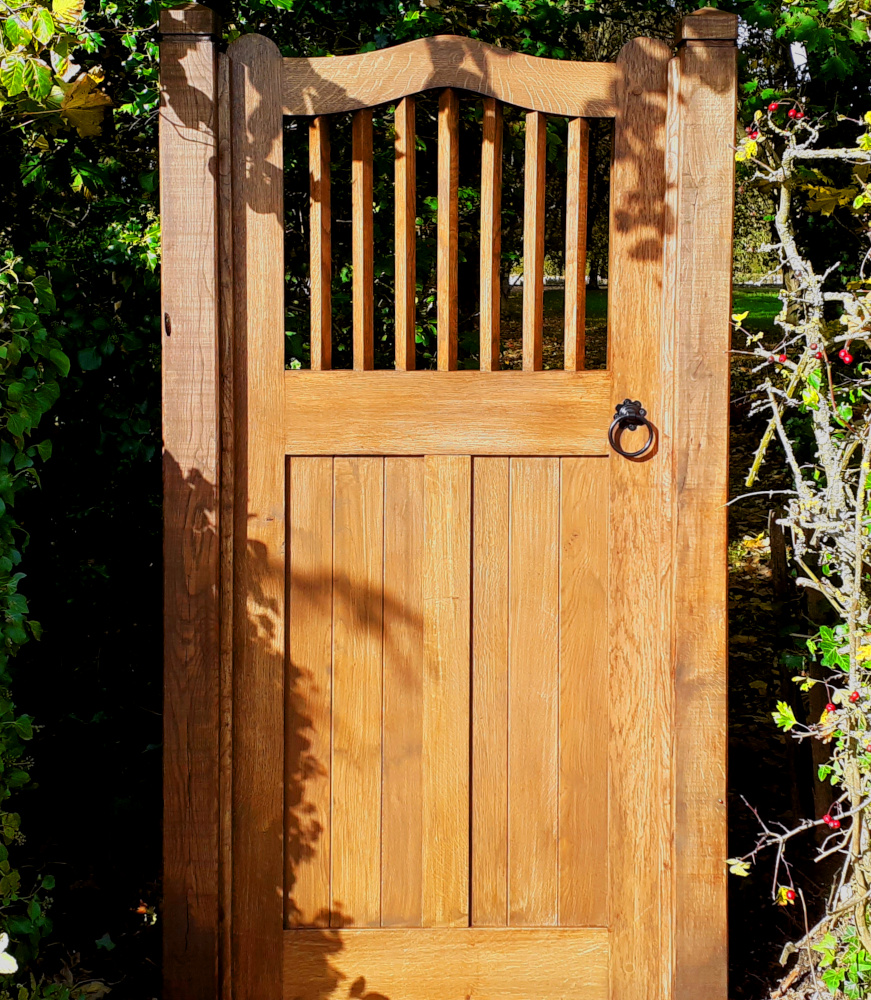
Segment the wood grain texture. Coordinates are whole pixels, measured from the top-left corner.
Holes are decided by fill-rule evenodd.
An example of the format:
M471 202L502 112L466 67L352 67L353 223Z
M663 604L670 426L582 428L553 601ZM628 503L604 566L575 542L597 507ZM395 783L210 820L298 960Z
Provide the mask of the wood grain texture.
M568 129L565 266L565 304L564 367L570 371L584 370L585 362L586 257L589 141L589 125L583 118L570 119Z
M508 766L509 924L513 926L539 926L558 923L558 833L559 588L559 458L512 458L510 464L509 630L509 695Z
M164 994L174 999L215 997L218 993L219 909L219 716L221 645L219 626L219 381L217 169L218 138L216 56L211 40L184 36L217 24L211 10L188 8L164 18L168 33L161 43L160 169L167 182L161 191L162 235L162 349L164 532L164 916L163 958Z
M219 890L219 939L218 974L221 1000L232 1000L232 952L231 929L232 893L232 753L233 685L234 519L235 438L233 269L230 68L227 53L219 53L217 59L218 113L218 207L219 255L218 269L219 289L220 457L219 535L220 541L220 648L219 794L220 810L219 825L220 847L218 870Z
M197 3L187 3L161 11L159 25L161 35L216 35L220 28L220 17L208 7ZM197 39L196 44L207 44L209 39Z
M500 367L501 305L501 285L500 276L501 254L501 229L503 116L501 103L489 97L483 100L483 126L481 180L480 299L480 371L495 371Z
M669 47L662 41L639 38L625 45L617 61L621 71L612 159L609 285L609 365L614 375L614 405L628 396L642 400L659 432L657 451L645 461L632 462L613 455L610 482L611 506L621 514L610 519L609 582L610 683L609 830L622 834L610 838L610 915L612 927L612 992L622 1000L647 1000L651 995L669 997L671 992L673 915L671 895L671 726L673 710L667 628L660 617L670 569L670 537L662 538L661 521L652 513L663 511L669 433L664 369L672 360L662 354L662 276L664 235L665 163L664 145Z
M348 996L348 988L366 990L366 997L401 997L405 1000L469 1000L530 1000L608 1000L608 932L599 928L447 928L412 930L346 930L328 934L307 930L286 931L284 938L284 964L286 972L285 1000L330 1000Z
M561 460L560 479L559 820L559 923L568 926L608 926L609 826L601 822L608 809L609 678L608 663L608 558L610 459L566 459Z
M232 112L233 204L237 421L234 642L233 805L233 963L234 997L243 1000L279 995L281 984L279 954L283 920L283 803L284 761L285 473L281 392L284 357L284 296L283 161L279 50L270 40L250 34L229 46Z
M381 791L382 733L382 590L384 498L383 459L338 457L334 460L333 611L332 855L332 926L379 926L380 920Z
M416 369L415 317L416 307L416 161L415 138L415 97L406 97L397 103L395 117L395 369L403 371Z
M522 345L524 371L539 371L542 367L544 268L545 192L546 144L546 117L538 112L529 112L526 117L524 186L524 199Z
M473 540L472 733L472 871L471 890L473 926L503 926L507 925L508 885L508 618L509 546L509 458L475 458L473 464Z
M371 370L374 366L374 258L373 235L373 137L371 108L354 113L352 124L352 266L353 354L354 371Z
M677 178L676 259L677 286L672 315L676 358L674 459L675 523L674 605L681 615L675 631L675 811L676 1000L720 1000L727 995L726 874L721 860L727 850L726 797L727 698L727 492L732 229L735 167L729 136L734 134L736 98L736 50L730 47L694 45L679 49L679 74L673 98L680 116ZM684 37L725 37L696 27L723 15L700 12L684 19ZM737 32L734 16L728 15L733 35Z
M459 165L459 103L457 93L449 89L442 92L439 99L438 126L438 196L437 219L437 366L440 371L454 370L457 366L458 278L458 187Z
M423 883L422 922L424 926L466 926L469 919L469 879L470 653L471 459L463 456L429 456L425 458L424 557L423 596L424 622L423 726Z
M616 66L610 63L588 63L539 58L502 49L468 38L449 35L411 41L392 47L358 55L284 60L284 112L288 115L332 114L387 103L427 90L446 88L471 91L525 109L556 115L588 117L614 117L615 107Z
M680 20L676 34L678 41L685 40L718 40L736 42L738 31L738 15L714 8L706 7L693 12Z
M290 459L287 521L288 529L288 653L285 674L285 926L328 926L330 905L331 735L332 675L333 459L299 457Z
M424 458L385 458L383 687L382 866L381 926L420 926L422 901L423 785L422 767L423 715L423 570L424 531Z
M603 455L608 453L607 431L613 412L610 372L531 372L504 371L489 373L485 379L477 371L400 373L388 371L367 373L287 371L285 375L285 422L287 451L309 454L481 454Z
M347 997L349 987L367 991L364 996L399 998L407 1000L515 1000L608 1000L608 932L601 929L480 929L434 928L419 930L346 930L327 935L316 931L287 931L284 940L284 962L286 973L284 1000L327 1000Z
M311 366L312 370L327 370L332 367L331 348L331 282L332 272L331 249L331 197L329 119L323 116L312 119L309 128L310 220L310 296Z

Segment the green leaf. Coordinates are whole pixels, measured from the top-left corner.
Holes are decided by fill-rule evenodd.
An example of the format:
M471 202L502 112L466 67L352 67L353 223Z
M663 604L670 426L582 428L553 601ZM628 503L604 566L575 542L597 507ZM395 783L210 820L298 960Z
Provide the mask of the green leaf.
M53 79L50 67L42 61L31 58L27 60L24 70L24 81L28 95L35 100L41 100L48 95L52 88Z
M32 28L34 36L42 45L47 45L51 39L55 32L55 26L50 12L46 8L41 8L32 21Z
M17 769L4 776L7 784L12 788L19 788L28 783L30 779L29 775L25 770Z
M98 949L104 949L108 951L113 950L116 946L112 940L108 932L94 942L96 943Z
M33 738L33 730L32 721L29 716L23 716L14 722L14 727L22 739L29 740Z
M44 276L37 276L33 281L33 287L37 294L38 303L46 312L52 312L56 310L56 301L48 278Z
M5 89L9 97L17 96L25 91L24 73L25 69L25 60L23 56L16 54L12 54L4 59L0 65L0 83Z
M793 710L789 704L783 701L776 702L776 711L771 714L777 726L787 732L797 723Z
M43 461L47 461L51 457L52 451L52 442L46 439L36 445L37 451L40 457Z
M53 0L52 5L52 10L55 20L63 24L73 24L80 20L84 7L84 0Z
M70 369L70 360L64 352L56 348L52 348L49 353L49 358L56 366L63 376L68 376Z
M12 436L20 438L26 433L29 428L29 422L19 413L12 413L7 418L7 428Z
M10 43L13 47L23 46L27 45L31 37L31 32L19 17L16 16L6 17L4 24L4 31Z
M42 879L42 887L47 890L52 890L55 886L55 880L54 876L50 875L45 875Z
M92 347L82 349L78 353L78 359L80 367L84 370L95 370L100 367L102 360L96 349Z

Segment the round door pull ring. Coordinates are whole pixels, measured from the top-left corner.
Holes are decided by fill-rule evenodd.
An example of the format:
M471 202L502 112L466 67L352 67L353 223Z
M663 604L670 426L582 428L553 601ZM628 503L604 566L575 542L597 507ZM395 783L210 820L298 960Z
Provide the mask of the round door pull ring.
M633 459L644 455L653 445L655 434L653 426L646 418L647 412L637 400L624 399L623 403L616 405L615 414L608 432L609 442L614 451L625 458ZM634 451L625 451L619 442L623 430L633 431L640 426L647 428L648 436L642 447Z

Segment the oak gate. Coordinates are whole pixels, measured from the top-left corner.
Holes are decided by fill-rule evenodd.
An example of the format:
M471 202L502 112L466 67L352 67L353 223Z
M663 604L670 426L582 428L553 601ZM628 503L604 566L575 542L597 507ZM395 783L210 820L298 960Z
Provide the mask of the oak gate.
M161 14L161 163L166 603L164 1000L325 1000L329 997L416 1000L725 1000L725 671L727 424L736 18L708 8L684 19L677 45L636 38L612 64L539 60L448 35L345 58L283 59L271 40L246 35L218 53L213 12L192 3ZM311 367L285 371L283 117L299 116L309 135ZM457 370L457 198L458 92L474 94L481 102L480 370ZM525 112L523 371L498 371L502 103ZM415 370L415 93L438 91L437 353L434 370ZM587 119L613 117L607 371L584 370ZM373 369L372 107L395 106L395 360L393 370ZM564 370L541 371L546 115L568 117ZM352 112L353 369L331 368L330 116Z

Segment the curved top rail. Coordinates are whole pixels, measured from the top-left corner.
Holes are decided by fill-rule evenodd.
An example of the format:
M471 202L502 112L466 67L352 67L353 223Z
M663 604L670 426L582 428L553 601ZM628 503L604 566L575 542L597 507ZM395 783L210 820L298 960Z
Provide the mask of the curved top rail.
M285 115L318 115L345 112L398 100L403 97L436 88L453 88L471 91L531 111L575 117L615 117L618 70L617 64L574 62L525 55L459 36L444 35L412 41L384 49L348 56L283 59L283 102Z

